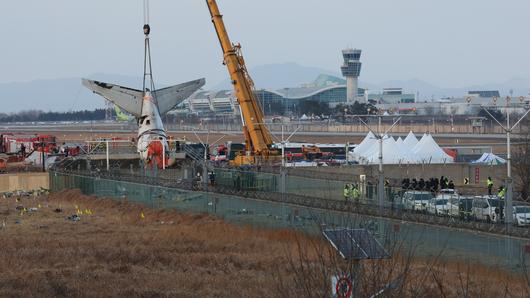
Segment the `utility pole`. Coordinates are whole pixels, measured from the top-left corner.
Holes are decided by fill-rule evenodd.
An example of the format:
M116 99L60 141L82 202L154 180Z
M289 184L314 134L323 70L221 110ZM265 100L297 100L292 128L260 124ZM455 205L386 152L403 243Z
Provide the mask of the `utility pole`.
M46 172L45 159L45 154L44 149L45 145L44 144L46 143L42 142L41 143L41 150L42 166L42 172Z
M383 160L383 139L385 134L386 136L386 132L382 136L381 131L382 118L383 117L379 116L378 121L378 135L377 135L379 143L379 155L378 178L378 196L379 210L381 215L384 203L384 183Z
M497 119L484 107L482 107L491 118L500 125L502 129L506 132L507 156L507 174L506 185L505 206L506 204L505 213L505 222L509 227L513 222L513 181L511 169L511 133L519 124L529 113L530 109L526 111L524 115L512 126L510 126L510 102L511 98L507 96L506 103L507 122L505 126Z
M372 130L366 122L362 120L361 116L357 116L361 122L368 130L372 132L379 143L379 153L378 172L378 176L377 195L378 197L379 211L382 215L385 199L384 183L385 177L384 179L383 162L383 140L387 133L391 130L401 121L401 117L394 121L391 127L382 134L382 116L378 116L378 126L377 133Z

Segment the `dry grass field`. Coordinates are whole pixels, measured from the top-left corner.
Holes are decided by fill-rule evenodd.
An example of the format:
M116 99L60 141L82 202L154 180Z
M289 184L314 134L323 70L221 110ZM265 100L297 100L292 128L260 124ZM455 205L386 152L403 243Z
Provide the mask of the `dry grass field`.
M198 214L193 215L170 211L151 210L134 204L86 196L75 190L34 198L0 198L0 297L324 297L329 296L330 284L329 276L339 268L347 267L334 254L323 240L284 230L260 230L232 225L208 215ZM385 283L404 273L403 283L392 292L394 297L528 297L528 283L523 276L513 276L501 271L463 264L452 264L395 256L394 260L365 263L363 273L363 296L373 293ZM76 222L66 218L78 212L80 220Z

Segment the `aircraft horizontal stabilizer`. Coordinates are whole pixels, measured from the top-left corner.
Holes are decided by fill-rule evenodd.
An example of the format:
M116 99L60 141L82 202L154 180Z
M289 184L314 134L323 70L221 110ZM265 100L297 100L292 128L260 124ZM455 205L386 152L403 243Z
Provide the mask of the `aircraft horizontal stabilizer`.
M155 93L155 96L158 103L159 112L161 116L165 115L165 114L173 109L179 104L190 96L199 89L205 84L205 78L192 81L169 87L157 90Z
M126 111L138 119L142 114L142 108L143 92L139 90L112 84L86 79L82 79L82 84L89 89L108 100L120 108ZM161 89L155 91L154 94L158 104L159 114L162 116L173 109L179 104L190 96L205 84L205 78L200 79Z
M82 79L82 84L86 87L91 90L95 93L100 95L122 109L126 111L136 117L141 117L142 103L143 92L139 90L102 82L85 79Z

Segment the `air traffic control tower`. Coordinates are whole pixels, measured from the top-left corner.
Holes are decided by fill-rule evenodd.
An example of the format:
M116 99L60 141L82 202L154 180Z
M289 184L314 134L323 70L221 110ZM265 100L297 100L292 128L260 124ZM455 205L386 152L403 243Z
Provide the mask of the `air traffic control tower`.
M344 64L340 67L343 75L346 79L347 83L347 103L353 103L356 99L358 91L358 78L360 74L361 68L362 63L360 61L361 53L361 49L353 49L349 48L342 51L344 60Z

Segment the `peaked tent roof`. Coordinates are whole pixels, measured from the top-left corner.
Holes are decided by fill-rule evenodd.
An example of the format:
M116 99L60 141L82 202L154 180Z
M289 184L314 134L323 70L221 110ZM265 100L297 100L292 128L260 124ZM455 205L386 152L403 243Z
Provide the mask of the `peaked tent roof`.
M452 157L443 151L435 141L430 134L425 134L420 141L414 148L413 152L421 162L434 164L441 163L453 163L454 161Z
M412 131L410 131L406 138L405 138L403 142L404 142L405 146L412 149L418 142L417 138L416 137Z
M375 135L370 131L368 133L360 144L354 148L354 153L360 155L362 155L362 153L370 148L376 141Z
M408 154L403 154L393 138L386 135L383 139L383 164L393 164L410 163ZM366 150L362 157L363 157L362 162L375 164L379 163L379 142L375 142L370 148L369 150Z
M472 163L479 164L485 164L492 165L505 164L506 162L506 160L492 153L483 153L483 155L477 160L472 162Z
M403 158L403 163L417 163L418 159L411 149L406 146L402 138L398 138L396 142L397 147L400 151L400 153Z
M418 149L422 147L427 141L427 135L428 134L424 133L420 140L417 142L415 146L411 147L410 151L414 152Z

